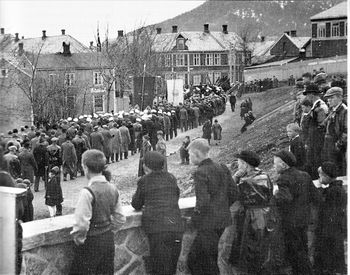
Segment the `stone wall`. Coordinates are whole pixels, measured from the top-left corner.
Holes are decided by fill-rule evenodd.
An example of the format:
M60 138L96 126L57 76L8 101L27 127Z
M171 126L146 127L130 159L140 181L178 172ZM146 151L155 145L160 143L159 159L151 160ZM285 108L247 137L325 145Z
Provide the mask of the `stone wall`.
M49 219L39 220L23 224L23 253L22 274L67 274L69 270L73 255L73 249L74 245L71 237L69 233L72 229L73 215L68 215ZM147 256L149 255L148 241L141 227L141 212L136 212L129 206L125 206L124 210L127 217L127 221L124 225L121 230L115 233L115 274L121 275L132 274L147 274L146 269ZM190 275L186 265L186 260L190 246L195 236L195 232L188 227L183 236L182 250L178 263L178 274ZM226 267L224 259L227 257L230 247L229 232L232 228L227 228L220 242L220 257L219 264L221 270ZM180 199L179 204L184 217L189 215L195 204L195 197L190 198ZM221 274L228 274L228 272L224 272Z

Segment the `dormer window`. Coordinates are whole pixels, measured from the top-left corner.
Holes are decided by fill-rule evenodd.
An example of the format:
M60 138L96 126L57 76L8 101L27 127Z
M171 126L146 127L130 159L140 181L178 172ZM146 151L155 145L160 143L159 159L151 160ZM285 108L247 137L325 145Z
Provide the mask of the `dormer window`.
M185 39L181 37L182 38L178 38L177 41L177 49L180 50L184 50L185 48Z

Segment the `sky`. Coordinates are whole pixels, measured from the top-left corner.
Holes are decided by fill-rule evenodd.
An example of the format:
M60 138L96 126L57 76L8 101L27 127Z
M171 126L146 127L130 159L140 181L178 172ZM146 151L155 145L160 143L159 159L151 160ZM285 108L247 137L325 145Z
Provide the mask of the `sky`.
M81 0L76 1L64 0L57 1L51 0L21 0L0 0L0 27L5 29L5 33L19 33L19 37L38 37L42 35L42 30L46 30L46 36L61 35L61 29L65 29L67 33L86 45L91 41L96 41L96 36L97 24L99 27L101 40L104 39L108 25L109 38L116 37L118 29L127 32L143 25L154 24L176 16L192 9L204 3L204 1L184 1L162 0L154 1L146 0L142 1L130 0L132 1L112 0L105 1Z

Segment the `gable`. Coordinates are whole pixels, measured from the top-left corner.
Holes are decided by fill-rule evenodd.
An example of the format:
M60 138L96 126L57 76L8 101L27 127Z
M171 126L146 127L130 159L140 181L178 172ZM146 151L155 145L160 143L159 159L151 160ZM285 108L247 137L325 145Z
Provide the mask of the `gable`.
M297 53L298 55L299 51L299 48L289 39L287 35L283 35L275 44L271 49L270 52L271 55L282 56L287 56L292 53L294 54Z

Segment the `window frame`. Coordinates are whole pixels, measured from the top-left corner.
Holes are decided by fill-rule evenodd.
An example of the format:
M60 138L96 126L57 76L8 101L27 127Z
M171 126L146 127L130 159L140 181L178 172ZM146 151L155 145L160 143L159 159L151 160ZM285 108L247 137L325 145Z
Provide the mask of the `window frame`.
M104 100L103 93L97 93L93 95L93 105L94 113L100 112L104 112ZM102 106L101 105L102 109L103 110L96 110L96 98L99 97L100 97Z
M335 21L337 22L332 22L331 25L331 37L340 37L340 21ZM335 32L336 32L338 33L334 35ZM336 27L338 28L333 28Z
M183 38L178 38L177 41L177 49L180 50L185 50L185 39Z
M98 86L104 85L103 84L103 80L102 73L99 71L94 71L93 74L93 85Z
M317 23L317 38L326 38L326 22L319 22L321 23Z
M164 63L165 67L171 67L171 54L165 54L164 61L165 59Z
M220 79L222 75L220 71L217 72L216 70L214 73L213 71L213 78L214 84L216 82L219 77Z
M64 81L65 85L71 87L69 86L74 86L75 82L75 73L65 73L65 76Z
M214 53L213 58L213 65L217 66L221 66L221 54L219 53Z
M200 66L201 64L201 62L200 53L194 53L193 56L193 66Z
M176 67L181 67L186 66L185 63L185 55L183 54L176 54L175 57L175 61Z
M211 53L206 53L205 56L205 65L208 66L213 66L213 54Z
M195 74L197 75L193 75L193 85L200 85L201 83L201 75L199 74ZM200 80L198 82L194 80L196 80L196 78Z

